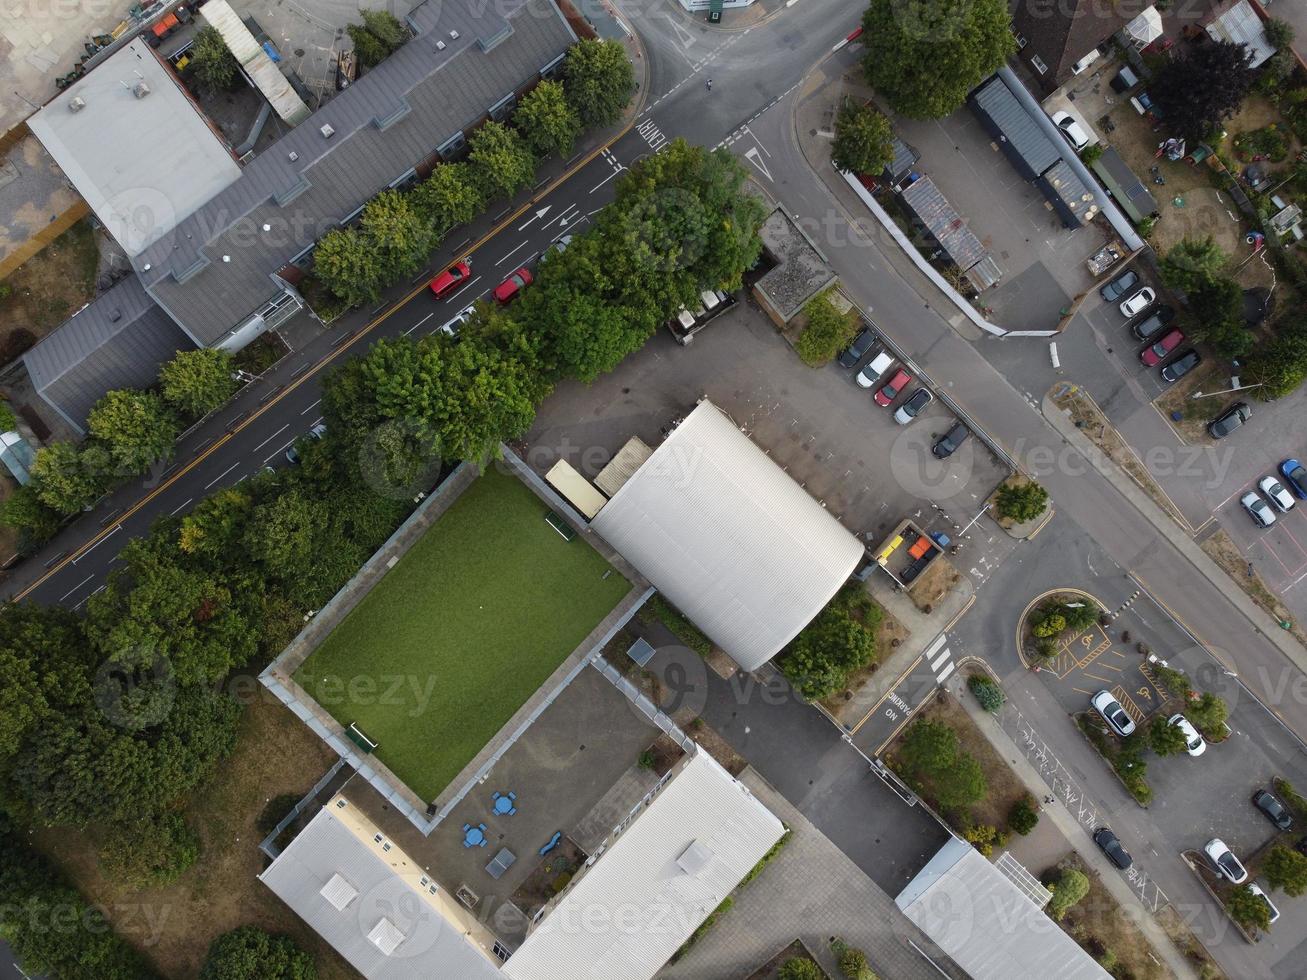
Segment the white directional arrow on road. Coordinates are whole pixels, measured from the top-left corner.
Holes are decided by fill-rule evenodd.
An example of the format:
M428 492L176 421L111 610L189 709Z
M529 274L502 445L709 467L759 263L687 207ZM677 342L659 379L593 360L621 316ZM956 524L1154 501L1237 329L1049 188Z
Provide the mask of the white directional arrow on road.
M752 147L744 154L745 158L757 166L762 173L769 181L773 180L772 176L763 162L758 147Z
M546 215L553 205L548 205L543 208L538 210L535 215L521 226L517 229L521 231L539 219Z

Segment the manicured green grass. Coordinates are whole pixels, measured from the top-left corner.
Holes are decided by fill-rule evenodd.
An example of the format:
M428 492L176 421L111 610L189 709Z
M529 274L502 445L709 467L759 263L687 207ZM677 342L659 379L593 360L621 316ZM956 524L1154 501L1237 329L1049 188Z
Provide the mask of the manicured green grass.
M491 469L471 486L304 663L295 675L299 684L345 727L354 722L379 745L375 754L423 799L434 799L628 591L630 584L579 536L568 543L542 519L546 507L522 482Z

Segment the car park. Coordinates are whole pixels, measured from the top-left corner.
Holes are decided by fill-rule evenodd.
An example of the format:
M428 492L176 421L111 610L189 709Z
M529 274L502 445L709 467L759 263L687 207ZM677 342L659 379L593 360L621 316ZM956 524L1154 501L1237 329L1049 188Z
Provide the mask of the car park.
M1259 527L1268 528L1276 522L1276 515L1270 505L1257 492L1249 491L1240 498L1240 504Z
M1114 732L1122 737L1127 737L1135 731L1136 726L1134 721L1108 690L1101 690L1092 697L1091 704L1107 723Z
M1127 870L1133 865L1132 857L1124 847L1118 837L1108 827L1100 827L1093 833L1093 840L1116 867L1121 870Z
M882 350L866 364L856 377L856 381L859 387L868 388L872 387L875 383L894 363L893 356Z
M1179 728L1184 735L1186 752L1192 757L1200 756L1205 752L1207 744L1202 736L1183 714L1178 713L1171 716L1168 720L1169 725Z
M1293 826L1293 817L1287 806L1273 793L1265 789L1260 789L1252 796L1252 803L1260 811L1281 831L1290 831Z
M929 390L923 387L918 389L897 409L894 415L894 420L900 424L909 424L933 399L933 395Z
M1258 897L1267 904L1269 912L1268 925L1274 924L1280 916L1278 909L1270 899L1264 890L1255 882L1248 885L1250 893Z
M1160 375L1165 382L1172 383L1189 373L1202 362L1202 357L1195 349L1189 349L1178 356L1170 363L1161 368Z
M1297 459L1287 459L1280 464L1279 472L1292 492L1300 499L1307 499L1307 469Z
M328 429L324 423L318 423L313 426L307 434L306 438L316 441L322 439ZM293 464L298 464L300 461L300 455L297 448L297 445L293 443L286 451L285 455L287 460Z
M1131 329L1135 337L1141 342L1148 342L1175 318L1175 311L1173 307L1164 304L1147 311L1147 315L1138 320Z
M1139 281L1138 273L1132 270L1128 270L1100 288L1100 295L1104 301L1109 302L1116 300L1134 287Z
M936 458L943 459L952 455L966 440L970 436L970 431L964 423L959 421L954 424L932 447L932 453Z
M1252 414L1250 406L1244 402L1236 402L1214 419L1207 424L1208 434L1214 439L1224 438L1247 422Z
M1135 316L1150 306L1156 300L1156 295L1153 289L1149 287L1144 287L1133 294L1128 298L1120 303L1120 312L1127 318Z
M1216 871L1232 883L1238 885L1247 880L1248 874L1242 863L1229 847L1219 838L1213 838L1204 847L1204 852Z
M523 266L511 274L493 290L493 294L497 302L502 305L506 305L516 299L523 289L530 285L533 281L532 275L527 267Z
M429 288L436 298L442 298L458 288L470 275L471 270L468 262L461 260L439 274L430 281Z
M1052 115L1053 122L1077 151L1083 150L1089 143L1089 136L1077 120L1069 113L1065 111L1060 111Z
M462 310L454 317L439 327L439 331L452 339L458 340L463 325L470 321L475 311L475 306L468 306Z
M1273 476L1268 476L1259 481L1258 487L1262 494L1282 513L1287 513L1295 506L1296 500L1289 490Z
M1151 367L1157 365L1163 360L1183 342L1185 338L1183 333L1178 330L1172 330L1159 340L1142 351L1139 356L1142 363L1146 366Z
M869 328L864 327L842 351L837 355L837 361L840 366L846 369L852 369L872 349L876 340L876 334Z
M888 382L879 389L874 396L875 403L883 407L888 407L912 380L912 376L905 370L899 369Z

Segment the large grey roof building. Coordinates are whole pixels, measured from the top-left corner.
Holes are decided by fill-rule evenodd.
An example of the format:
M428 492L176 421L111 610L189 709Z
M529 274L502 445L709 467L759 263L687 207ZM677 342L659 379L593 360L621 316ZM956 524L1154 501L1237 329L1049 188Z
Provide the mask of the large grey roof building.
M712 640L747 671L766 663L815 617L852 574L864 554L864 546L706 398L677 427L600 511L590 525Z

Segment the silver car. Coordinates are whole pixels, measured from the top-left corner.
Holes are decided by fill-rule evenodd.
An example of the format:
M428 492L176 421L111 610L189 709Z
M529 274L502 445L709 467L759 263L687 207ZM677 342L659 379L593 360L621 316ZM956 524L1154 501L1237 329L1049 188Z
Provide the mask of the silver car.
M1268 528L1276 522L1276 515L1274 511L1264 498L1254 491L1249 491L1240 498L1240 504L1260 528Z
M1113 730L1122 737L1127 737L1135 731L1136 726L1134 721L1108 690L1101 690L1091 698L1091 704Z

